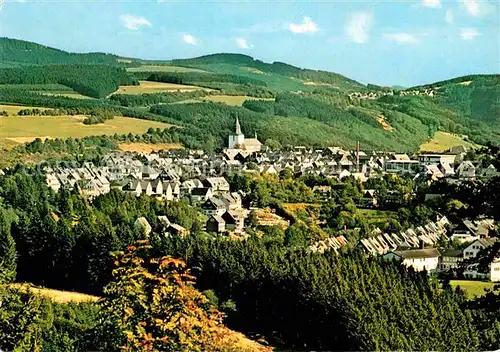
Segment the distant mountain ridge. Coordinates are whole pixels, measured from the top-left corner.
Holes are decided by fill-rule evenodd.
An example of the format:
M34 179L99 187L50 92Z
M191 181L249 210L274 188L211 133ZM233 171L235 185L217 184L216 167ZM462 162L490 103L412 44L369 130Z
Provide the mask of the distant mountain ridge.
M262 74L273 74L297 79L316 84L330 84L339 87L348 87L351 89L364 89L366 86L354 80L337 73L326 71L300 68L292 65L281 62L266 63L247 55L227 53L220 53L218 54L212 54L189 59L182 59L170 60L173 65L183 66L216 70L218 65L229 65L241 68L252 68Z
M115 54L97 53L72 53L35 43L21 40L6 38L0 38L0 67L16 67L30 65L74 64L97 64L118 65L121 58Z
M257 132L263 141L273 139L284 145L291 144L323 147L327 145L352 146L359 141L368 149L383 150L415 151L438 130L468 136L471 141L480 144L500 140L500 75L470 75L404 89L398 89L371 84L365 85L337 73L301 68L281 62L266 63L243 54L212 54L189 59L161 60L132 59L104 53L76 54L20 40L0 38L0 94L4 102L28 104L45 107L93 107L112 109L118 107L132 107L126 111L136 117L139 111L144 116L183 126L182 135L186 146L196 148L223 146L234 125L235 116L239 116L246 131ZM122 85L137 85L143 80L208 88L211 95L251 97L266 101L245 101L242 106L231 106L221 103L212 103L177 92L179 99L172 99L172 93L131 95L126 93L106 98ZM77 101L67 98L43 96L37 92L42 84L62 84L86 96L98 98L94 101ZM184 101L184 104L169 104Z

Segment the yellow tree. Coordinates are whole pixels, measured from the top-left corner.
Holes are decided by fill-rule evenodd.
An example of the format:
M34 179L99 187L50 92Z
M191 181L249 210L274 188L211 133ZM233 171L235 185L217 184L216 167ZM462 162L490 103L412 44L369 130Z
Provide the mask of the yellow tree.
M134 246L130 246L127 252L115 254L117 267L114 271L114 280L104 289L105 297L101 303L101 322L99 332L102 350L143 351L203 351L218 350L218 345L227 331L222 324L222 314L209 304L208 299L193 287L194 279L183 261L169 257L150 258L148 254L150 247L146 241L141 241Z

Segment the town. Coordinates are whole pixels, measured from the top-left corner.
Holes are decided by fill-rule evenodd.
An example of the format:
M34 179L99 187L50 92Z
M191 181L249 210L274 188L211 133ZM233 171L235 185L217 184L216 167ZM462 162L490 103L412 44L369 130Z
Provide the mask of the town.
M149 153L119 152L105 155L98 166L88 161L77 167L53 166L43 166L47 185L56 192L61 189L74 190L91 199L116 189L138 196L144 195L167 201L186 199L194 206L198 206L207 217L205 231L212 233L227 234L235 238L245 238L245 221L251 212L258 212L257 208L244 208L242 203L243 191L231 188L224 176L230 173L249 173L277 176L286 170L296 176L313 175L328 179L342 180L351 176L360 183L389 174L411 177L415 185L426 184L442 179L451 184L475 180L486 180L500 175L494 166L466 160L467 150L463 147L453 147L447 153L439 154L418 153L410 156L403 153L375 152L363 152L358 143L355 150L346 150L336 147L317 149L298 146L294 148L274 150L264 147L256 138L246 139L237 120L234 134L228 137L228 147L217 154L209 154L199 150L180 149ZM462 274L467 278L500 281L500 258L493 258L485 273L477 270L478 264L470 260L476 257L480 249L488 249L497 239L488 235L494 232L495 224L492 219L466 219L454 225L443 217L423 226L408 229L398 234L381 233L377 227L368 238L360 240L359 246L372 255L381 255L386 259L396 260L419 271L456 271L460 263L466 258L470 263ZM309 249L314 252L336 251L349 243L344 236L340 235L310 244ZM471 243L461 250L449 249L438 251L434 246L439 239L445 239L450 242ZM372 209L377 208L377 198L374 190L364 189L361 206ZM165 231L184 236L188 233L182 226L172 223L165 217L161 219ZM152 229L145 218L139 218L135 224L149 234ZM326 194L331 190L328 186L316 187L316 192ZM426 194L426 201L443 196L439 194ZM265 224L265 219L261 217L261 224Z

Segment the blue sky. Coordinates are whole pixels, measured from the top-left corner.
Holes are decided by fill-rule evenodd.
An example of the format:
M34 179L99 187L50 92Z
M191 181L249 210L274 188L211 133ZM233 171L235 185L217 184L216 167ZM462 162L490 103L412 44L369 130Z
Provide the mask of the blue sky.
M74 52L102 51L133 57L160 59L190 57L219 52L231 52L244 53L268 62L281 61L302 67L334 71L365 83L409 86L472 73L500 73L500 48L499 7L497 1L460 0L380 1L314 1L286 0L276 1L154 0L150 1L110 0L4 0L0 15L0 36L28 40Z

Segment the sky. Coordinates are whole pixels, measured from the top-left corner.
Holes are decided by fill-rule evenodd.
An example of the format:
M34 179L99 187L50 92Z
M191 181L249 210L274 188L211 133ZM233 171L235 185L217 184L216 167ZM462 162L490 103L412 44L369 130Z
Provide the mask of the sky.
M500 73L500 24L499 2L486 0L417 0L413 1L383 0L373 1L353 0L349 1L323 0L310 1L292 0L265 1L259 0L142 0L0 0L3 4L0 11L0 36L31 41L73 52L106 52L131 57L150 59L184 58L222 52L242 53L267 62L280 61L306 68L327 70L339 73L364 83L411 86L474 73Z

